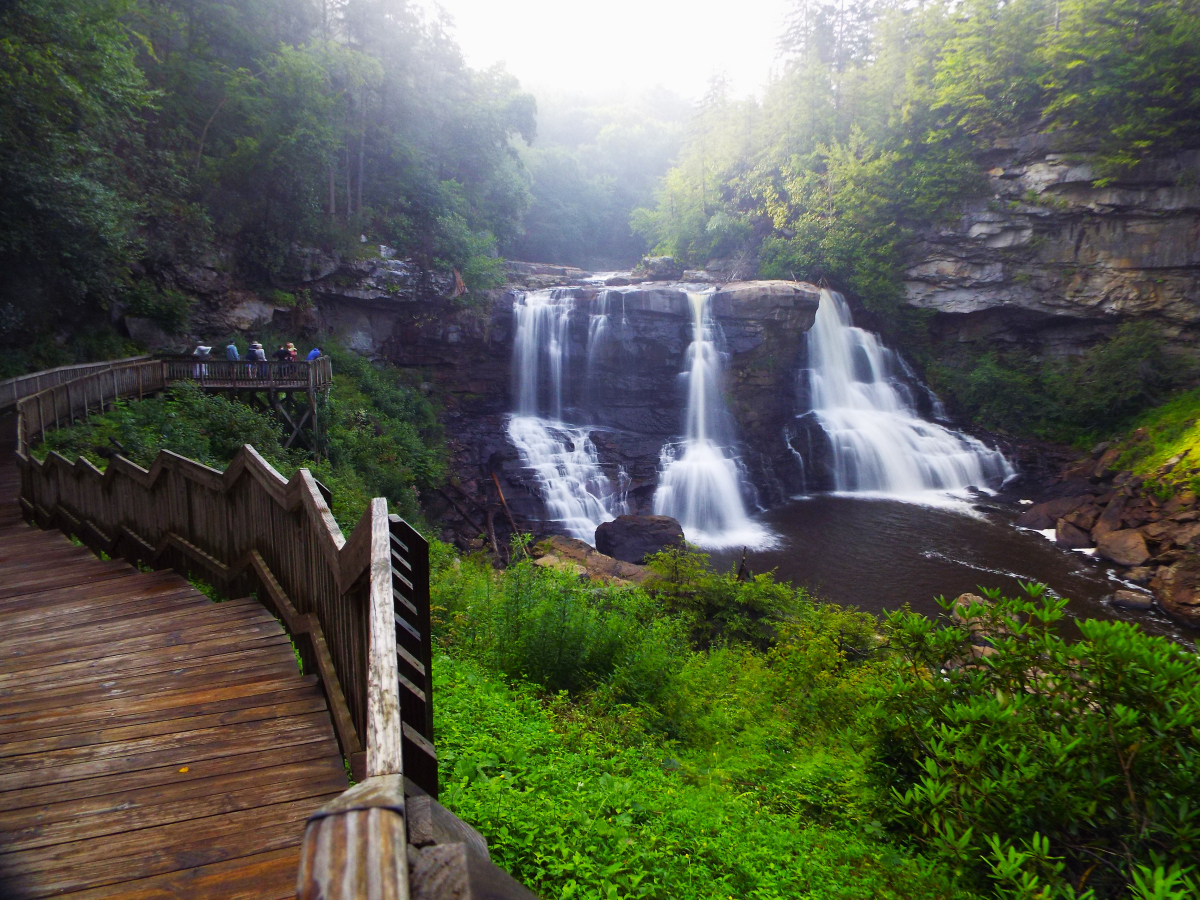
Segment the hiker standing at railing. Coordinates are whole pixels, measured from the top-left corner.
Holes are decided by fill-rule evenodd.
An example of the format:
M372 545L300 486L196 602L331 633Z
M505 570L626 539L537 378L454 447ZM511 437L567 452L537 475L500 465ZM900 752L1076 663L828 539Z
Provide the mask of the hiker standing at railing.
M267 357L263 345L257 341L253 341L250 345L247 357L260 363L257 367L259 379L267 377Z
M322 351L320 347L315 347L306 355L306 362L312 362L318 359L322 355Z
M200 360L208 360L211 355L212 347L199 343L196 347L192 354ZM208 373L206 364L199 363L194 366L194 377L199 378L206 377Z

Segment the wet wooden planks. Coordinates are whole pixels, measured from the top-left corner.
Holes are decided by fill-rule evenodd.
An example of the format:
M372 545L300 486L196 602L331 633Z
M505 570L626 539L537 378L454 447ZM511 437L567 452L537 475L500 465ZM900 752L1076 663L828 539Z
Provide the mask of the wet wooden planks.
M323 695L314 677L300 675L291 645L280 626L260 604L249 599L213 604L174 572L141 573L122 562L102 561L55 531L44 532L23 523L15 499L20 484L4 428L0 428L0 650L0 897L145 898L281 898L293 896L305 817L348 786Z

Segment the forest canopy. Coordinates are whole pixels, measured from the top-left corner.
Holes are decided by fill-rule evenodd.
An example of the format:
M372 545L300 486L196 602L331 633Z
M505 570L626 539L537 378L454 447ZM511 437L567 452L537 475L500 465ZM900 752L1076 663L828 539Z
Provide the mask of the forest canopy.
M469 282L484 283L496 267L496 244L517 234L530 199L529 185L513 143L534 139L536 102L502 68L475 71L466 66L444 20L428 18L400 0L16 0L0 7L0 261L7 300L0 309L0 343L11 344L54 328L79 311L94 313L129 293L132 283L173 263L191 264L218 248L232 248L231 266L252 283L266 283L281 270L293 242L348 253L366 236L428 264L459 268ZM165 301L143 286L138 289L144 305Z
M714 82L688 132L682 151L659 190L655 203L635 213L634 228L658 249L695 265L717 257L748 257L762 276L827 279L885 315L894 312L902 297L900 254L915 228L954 214L962 200L982 190L982 176L973 155L1001 137L1029 131L1056 132L1081 152L1092 153L1101 181L1115 180L1154 156L1192 146L1200 135L1200 0L942 0L935 2L795 0L781 45L784 67L760 100L733 97L721 81Z

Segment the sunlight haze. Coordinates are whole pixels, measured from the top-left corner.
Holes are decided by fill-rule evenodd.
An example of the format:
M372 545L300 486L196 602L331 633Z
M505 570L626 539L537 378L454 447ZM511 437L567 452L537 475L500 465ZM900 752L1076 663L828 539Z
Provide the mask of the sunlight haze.
M701 97L711 77L725 72L736 95L757 92L765 82L776 57L776 46L788 4L785 0L744 0L738 3L690 3L679 0L613 0L604 4L541 0L445 0L441 4L427 3L429 10L439 5L454 18L453 32L470 66L486 67L500 61L530 90L578 91L593 94L626 87L664 86L694 100Z

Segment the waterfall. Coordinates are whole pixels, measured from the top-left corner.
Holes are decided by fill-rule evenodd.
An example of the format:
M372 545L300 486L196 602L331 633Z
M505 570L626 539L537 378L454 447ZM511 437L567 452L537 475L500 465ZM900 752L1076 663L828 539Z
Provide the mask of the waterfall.
M976 439L918 417L910 384L897 377L897 372L910 374L900 357L882 345L876 335L855 326L843 296L823 289L815 323L806 336L809 366L806 371L812 411L829 441L834 489L839 492L876 493L904 498L930 492L960 492L969 487L984 489L998 484L1014 473L1004 456ZM936 416L942 411L933 397Z
M676 517L690 542L709 549L742 545L762 546L769 542L768 532L749 518L742 494L742 480L737 461L731 454L726 411L720 390L721 356L714 338L714 328L708 310L709 293L688 293L691 306L693 338L687 353L685 435L681 448L670 444L663 449L660 481L653 500L654 513Z
M596 526L625 512L624 477L615 486L603 471L588 428L564 423L564 375L570 364L570 329L575 300L570 293L547 290L518 295L514 303L515 333L513 368L513 390L517 409L508 424L508 436L520 455L523 465L535 474L548 515L571 536L593 544ZM602 341L608 315L603 310L589 322L588 357Z

